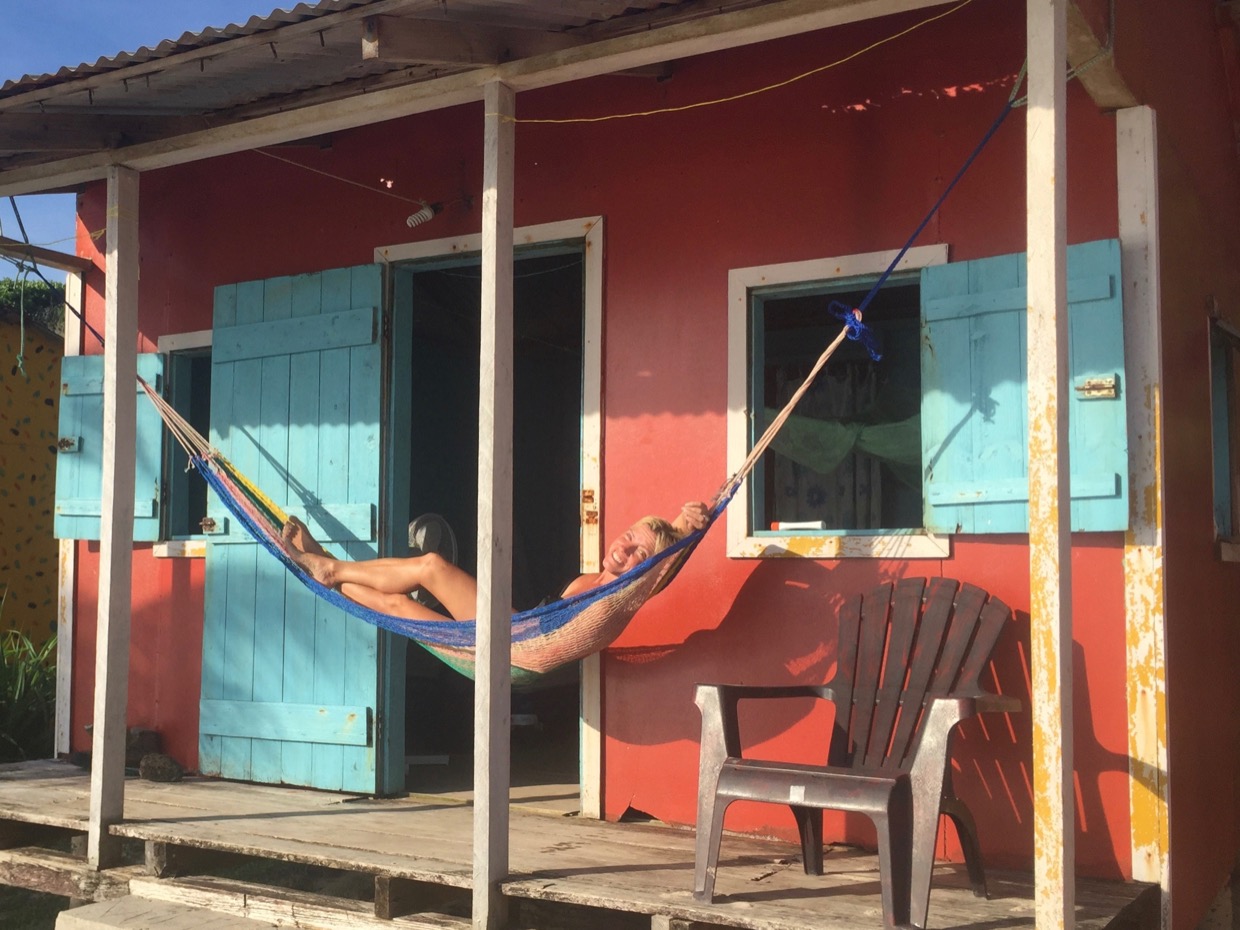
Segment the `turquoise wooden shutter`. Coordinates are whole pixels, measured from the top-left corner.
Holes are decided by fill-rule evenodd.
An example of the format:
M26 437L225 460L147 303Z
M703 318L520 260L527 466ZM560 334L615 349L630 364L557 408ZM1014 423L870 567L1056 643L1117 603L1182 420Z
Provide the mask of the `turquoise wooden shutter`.
M103 397L103 355L98 355L65 356L62 360L54 523L54 535L58 538L99 540L101 532L102 493ZM133 388L137 394L134 540L153 541L160 539L160 516L162 445L162 422L155 408L135 381ZM158 355L139 355L137 362L138 374L157 389L162 388L163 358Z
M380 333L383 267L369 265L218 287L215 293L210 441L279 506L307 521L317 538L337 556L356 559L374 558L381 469L382 358ZM232 521L214 496L208 506L216 528L208 537L205 589L199 763L202 773L260 782L363 792L375 792L380 699L381 631L318 599Z
M926 268L922 272L922 454L926 528L937 532L1004 533L1028 531L1026 348L1026 255L1016 254ZM1119 241L1103 240L1069 247L1067 256L1070 380L1069 419L1071 478L1071 527L1077 531L1119 530L1128 527L1128 467L1123 375L1122 306Z

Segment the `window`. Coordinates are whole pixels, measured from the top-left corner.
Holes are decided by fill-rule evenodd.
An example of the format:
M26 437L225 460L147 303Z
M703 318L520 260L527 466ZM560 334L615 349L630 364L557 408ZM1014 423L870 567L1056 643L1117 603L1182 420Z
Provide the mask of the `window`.
M186 454L166 432L158 411L135 384L137 412L136 426L134 541L156 543L156 555L201 555L206 551L200 539L202 518L206 515L207 485L188 471ZM55 524L57 538L100 539L102 501L103 355L67 356L62 363L62 391L60 399ZM209 421L211 362L211 331L204 331L160 337L158 353L137 356L137 373L160 392L205 436Z
M179 539L202 534L202 520L207 516L207 485L192 467L182 446L170 437L165 443L166 469L164 513L165 523L164 539ZM168 400L200 435L208 436L210 408L211 356L209 347L172 352L167 356Z
M1212 319L1210 325L1210 359L1215 533L1220 545L1220 556L1227 561L1240 561L1240 382L1240 331L1220 319Z
M924 532L921 467L920 268L947 260L946 246L912 248L867 309L865 321L879 337L882 358L874 360L859 342L843 342L745 483L747 499L729 507L729 553L734 556L795 554L817 557L869 556L897 550L905 557L943 557L949 552L947 539ZM729 278L731 379L729 433L730 470L737 468L769 421L784 405L843 325L829 308L857 306L896 254L871 253L849 257L734 270Z
M1027 299L1023 253L948 264L945 245L910 249L865 313L882 344L882 358L875 362L857 342L842 344L755 469L728 517L729 554L736 557L779 555L913 558L946 556L949 535L1028 532L1028 466L1025 319ZM857 306L894 257L894 252L735 270L729 277L729 463L735 471L776 411L780 409L842 326L829 308ZM1069 413L1072 530L1076 532L1126 529L1128 474L1123 376L1122 314L1118 240L1073 245L1068 251Z
M920 417L919 300L918 279L905 276L890 281L866 310L865 320L882 349L878 360L859 342L848 340L840 345L808 390L755 469L752 494L753 524L765 533L793 527L850 532L919 528L922 521ZM752 443L806 379L823 350L839 332L841 323L828 308L856 308L869 291L849 285L762 289L752 293L754 361L751 408L764 414L754 418Z

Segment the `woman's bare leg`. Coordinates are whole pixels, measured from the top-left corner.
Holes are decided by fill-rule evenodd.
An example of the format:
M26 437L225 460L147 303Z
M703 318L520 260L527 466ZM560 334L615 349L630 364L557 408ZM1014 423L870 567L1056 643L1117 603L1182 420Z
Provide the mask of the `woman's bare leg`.
M341 593L358 604L386 614L416 620L436 620L440 621L452 619L403 594L386 594L364 586L350 583L345 583L340 586Z
M440 602L452 617L459 620L472 619L476 613L477 591L476 580L466 572L434 553L404 558L383 558L355 562L335 559L299 550L289 542L288 549L293 559L321 583L329 587L337 587L350 584L370 589L380 595L408 595L417 590L424 590Z

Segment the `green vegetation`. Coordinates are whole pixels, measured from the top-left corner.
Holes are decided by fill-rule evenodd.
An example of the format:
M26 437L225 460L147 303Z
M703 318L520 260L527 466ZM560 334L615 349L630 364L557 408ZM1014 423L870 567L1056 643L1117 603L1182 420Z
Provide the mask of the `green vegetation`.
M39 647L20 630L8 630L0 638L0 763L51 758L53 749L56 687L55 636ZM4 603L0 597L0 610Z
M14 279L0 279L0 322L18 322L24 314L26 325L38 327L48 332L59 335L63 332L64 302L64 285L56 282L48 283L31 278L24 282Z

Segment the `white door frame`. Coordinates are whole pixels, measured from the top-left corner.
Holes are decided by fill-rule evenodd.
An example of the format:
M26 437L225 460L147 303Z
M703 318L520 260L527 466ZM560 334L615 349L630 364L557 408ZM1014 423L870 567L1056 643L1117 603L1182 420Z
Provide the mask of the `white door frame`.
M581 455L581 571L596 572L600 566L601 460L602 417L601 408L603 264L603 217L593 216L513 229L516 246L579 239L584 245L583 369ZM580 710L581 816L602 819L601 663L597 654L582 660ZM374 260L387 263L431 259L481 252L482 234L376 247Z

